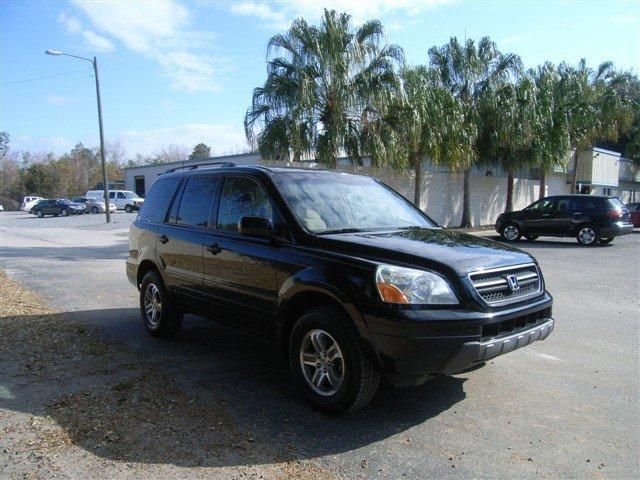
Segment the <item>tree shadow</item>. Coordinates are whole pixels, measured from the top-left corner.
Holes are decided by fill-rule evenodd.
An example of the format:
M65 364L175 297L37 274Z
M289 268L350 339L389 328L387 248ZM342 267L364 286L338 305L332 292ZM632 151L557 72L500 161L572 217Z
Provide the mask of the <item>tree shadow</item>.
M76 445L103 458L115 461L184 466L236 466L315 458L350 451L399 434L436 416L465 398L463 389L464 377L440 377L420 387L397 389L384 385L372 403L359 412L337 417L326 416L311 409L296 391L273 342L196 316L187 315L182 331L172 340L158 340L150 337L142 325L136 308L73 312L57 315L12 318L13 329L7 329L3 346L1 391L9 393L0 397L0 407L10 411L49 416Z

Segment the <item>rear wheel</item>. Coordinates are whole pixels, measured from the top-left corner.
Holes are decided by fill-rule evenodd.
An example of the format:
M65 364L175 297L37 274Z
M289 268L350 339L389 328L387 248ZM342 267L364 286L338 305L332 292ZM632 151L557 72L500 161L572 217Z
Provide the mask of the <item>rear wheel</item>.
M62 216L66 216L68 215L68 211L67 210L63 208L60 213Z
M160 338L166 338L175 335L182 325L183 315L181 311L177 308L167 292L162 279L158 273L154 271L150 271L144 276L140 290L140 309L143 322L148 331L152 336Z
M310 310L301 316L293 327L289 342L289 360L296 386L314 408L325 413L338 414L356 410L366 405L374 396L380 382L380 376L366 356L361 339L356 329L342 313L330 307L319 307Z
M91 210L92 213L94 214L98 214L99 212L98 208L95 206L93 206Z
M592 246L598 244L599 234L598 228L594 225L590 224L585 224L578 227L576 237L579 244L583 246Z
M501 237L505 240L510 242L514 241L518 241L521 237L522 233L519 226L513 222L509 222L503 226L500 232Z
M600 239L600 243L604 244L608 244L612 242L613 241L615 237L609 237L607 238L602 238Z
M44 215L42 211L37 209L36 214L38 218L42 218Z

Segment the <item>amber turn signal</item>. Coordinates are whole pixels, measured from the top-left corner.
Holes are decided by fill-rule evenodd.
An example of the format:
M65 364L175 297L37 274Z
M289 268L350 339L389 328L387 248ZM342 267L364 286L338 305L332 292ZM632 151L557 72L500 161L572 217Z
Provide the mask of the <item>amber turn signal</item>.
M403 292L399 288L394 285L386 283L377 283L378 289L383 301L390 303L408 304L409 302L407 298Z

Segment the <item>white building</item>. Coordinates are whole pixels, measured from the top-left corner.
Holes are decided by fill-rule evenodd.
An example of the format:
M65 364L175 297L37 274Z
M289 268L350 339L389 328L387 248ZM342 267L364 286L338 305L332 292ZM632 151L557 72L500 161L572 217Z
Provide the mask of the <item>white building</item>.
M619 195L624 203L638 200L640 196L640 171L618 153L597 148L580 153L578 164L578 185L583 193ZM459 225L462 213L462 176L425 163L420 207L431 217L442 225L449 226ZM507 185L506 174L495 167L475 167L472 173L471 190L471 217L474 225L485 225L492 224L505 207ZM276 163L263 161L258 153L248 153L188 161L140 166L125 169L125 188L144 196L158 175L172 168L210 162L232 162L238 165L253 165L257 164L276 165ZM339 159L339 169L369 175L381 180L413 201L414 183L414 172L354 166L346 159ZM539 172L523 170L517 173L514 187L513 208L518 211L539 198ZM570 193L573 180L573 154L569 151L566 171L559 167L547 174L545 196ZM310 168L319 166L313 162L302 162L303 166Z

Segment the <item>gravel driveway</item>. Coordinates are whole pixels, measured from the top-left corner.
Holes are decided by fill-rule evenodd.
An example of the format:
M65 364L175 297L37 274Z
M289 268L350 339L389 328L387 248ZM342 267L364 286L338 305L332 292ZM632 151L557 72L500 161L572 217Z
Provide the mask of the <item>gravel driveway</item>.
M61 313L63 321L95 331L90 348L81 343L72 368L60 363L48 375L28 374L0 359L0 427L46 418L68 435L68 445L47 465L61 477L154 478L164 476L199 477L366 478L635 478L640 468L639 322L640 232L617 239L609 246L581 249L573 239L543 239L519 244L539 260L549 289L555 298L556 330L547 340L497 359L484 368L405 389L383 388L368 408L353 415L331 418L309 410L283 370L274 344L194 316L188 316L180 333L169 342L149 338L138 319L136 291L126 282L123 261L127 254L127 223L136 215L116 214L118 224L101 225L98 215L38 220L6 212L0 215L2 239L2 266L11 277L48 298L53 305L71 313ZM19 435L0 452L0 472L25 473L40 460L12 454L23 439ZM149 397L176 401L177 411L158 401L135 403L122 393L146 386ZM119 415L131 422L132 436L118 426ZM106 397L96 386L110 384ZM115 439L102 438L110 428ZM143 440L146 427L152 444Z

